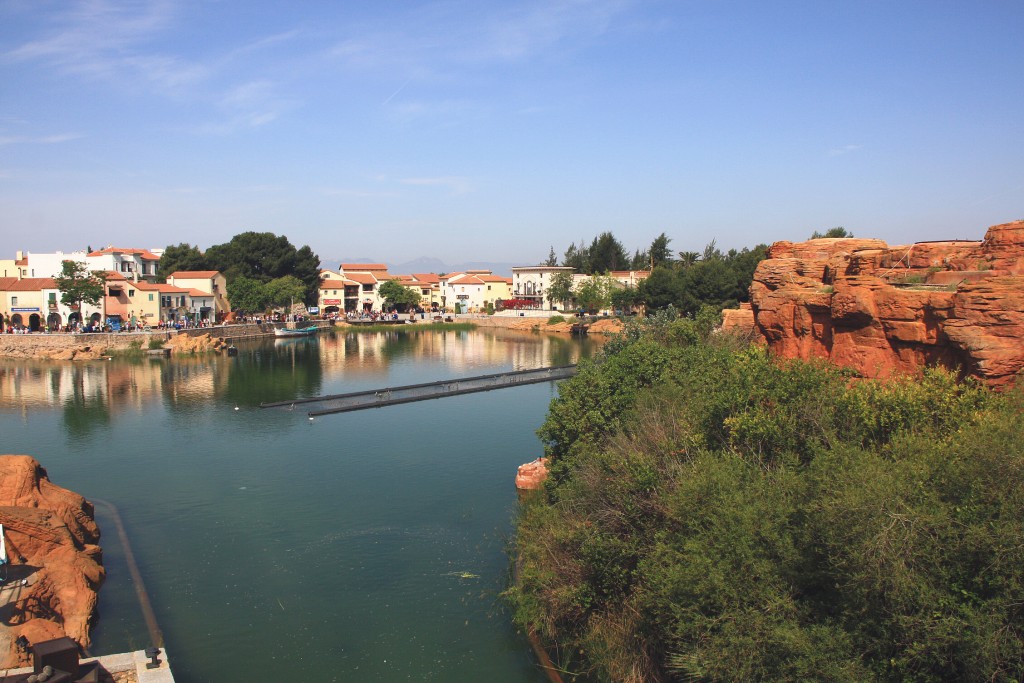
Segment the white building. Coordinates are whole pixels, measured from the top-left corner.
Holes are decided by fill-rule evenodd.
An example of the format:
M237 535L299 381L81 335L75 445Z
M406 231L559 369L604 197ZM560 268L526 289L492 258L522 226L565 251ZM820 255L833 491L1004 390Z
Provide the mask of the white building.
M534 302L536 308L548 310L552 309L555 304L547 297L546 292L554 275L561 272L573 273L574 268L567 266L525 266L512 268L512 298L529 300Z
M86 264L89 271L100 270L117 272L129 278L152 280L156 278L157 268L163 249L139 249L107 247L101 250L91 252L86 255Z

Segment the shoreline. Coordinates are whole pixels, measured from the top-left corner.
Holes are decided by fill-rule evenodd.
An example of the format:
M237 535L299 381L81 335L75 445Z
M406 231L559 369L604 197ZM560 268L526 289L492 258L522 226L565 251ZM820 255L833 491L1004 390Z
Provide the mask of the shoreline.
M144 353L154 341L164 348L175 348L174 340L183 337L208 337L228 344L241 339L270 337L278 325L270 323L247 323L181 330L137 332L0 334L0 358L10 359L63 361L70 360L96 360L120 353L137 351ZM471 324L481 328L497 328L528 332L563 335L571 335L574 318L567 318L564 322L548 324L548 316L496 316L455 316L454 324ZM590 334L612 335L622 330L622 322L615 318L599 318L590 324ZM312 321L326 330L348 327L346 322ZM414 324L432 323L428 320L417 320Z

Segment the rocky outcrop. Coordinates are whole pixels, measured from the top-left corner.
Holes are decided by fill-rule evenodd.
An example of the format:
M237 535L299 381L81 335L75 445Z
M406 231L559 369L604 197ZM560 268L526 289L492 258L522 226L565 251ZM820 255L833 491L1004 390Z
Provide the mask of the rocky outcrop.
M536 460L522 465L518 467L515 483L517 489L522 490L535 490L540 488L546 479L548 474L546 458L537 458Z
M227 347L228 343L221 337L208 334L188 335L179 334L171 337L167 344L176 354L187 353L201 353L213 351L221 351Z
M6 567L7 581L0 585L0 616L5 627L0 630L0 669L20 666L29 662L29 654L15 647L15 640L23 634L30 644L68 635L84 648L89 646L89 627L96 607L98 591L105 576L99 544L100 532L94 520L92 505L81 496L51 483L46 472L35 459L25 455L1 455L0 460L0 523L3 527L9 563Z
M768 258L758 265L750 291L753 322L772 353L785 358L828 358L873 379L914 372L932 364L972 375L995 387L1011 383L1024 366L1024 245L1024 220L990 227L983 241L922 242L907 246L890 246L876 239L815 239L800 243L778 242L769 249ZM728 325L743 326L743 313L734 313Z

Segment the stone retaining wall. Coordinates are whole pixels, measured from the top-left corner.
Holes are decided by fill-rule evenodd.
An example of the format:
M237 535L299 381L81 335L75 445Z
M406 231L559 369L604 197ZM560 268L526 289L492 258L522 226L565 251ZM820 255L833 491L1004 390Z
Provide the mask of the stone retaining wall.
M133 343L138 344L144 349L148 347L150 340L155 339L162 341L167 341L174 332L132 332L134 333L42 334L0 334L0 357L15 358L60 359L72 359L78 357L97 357L112 351L131 349Z
M281 324L263 323L219 326L175 331L128 332L106 333L68 334L64 333L0 334L0 357L62 360L98 358L109 353L128 349L137 344L144 350L149 348L150 340L169 341L174 335L184 335L193 337L207 335L213 338L222 338L226 341L272 336L274 328ZM329 321L315 321L318 326L328 329L334 325Z

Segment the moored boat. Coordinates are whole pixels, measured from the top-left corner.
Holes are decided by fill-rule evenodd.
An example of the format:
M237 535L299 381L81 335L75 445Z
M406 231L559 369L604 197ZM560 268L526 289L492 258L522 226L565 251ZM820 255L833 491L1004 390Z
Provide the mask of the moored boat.
M274 332L275 336L282 338L308 336L318 332L319 327L315 325L311 325L303 328L275 328Z

